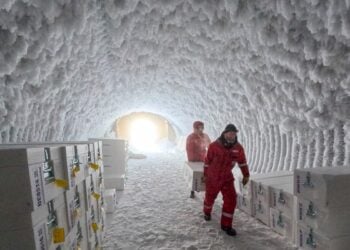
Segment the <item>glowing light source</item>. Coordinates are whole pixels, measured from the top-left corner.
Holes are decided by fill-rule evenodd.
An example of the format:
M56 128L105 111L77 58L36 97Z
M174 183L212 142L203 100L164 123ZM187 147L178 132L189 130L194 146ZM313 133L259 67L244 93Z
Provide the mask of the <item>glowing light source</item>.
M130 145L132 147L138 150L145 151L150 151L154 150L156 146L156 142L158 138L158 134L156 126L153 122L147 119L137 119L131 123L131 126L129 131Z

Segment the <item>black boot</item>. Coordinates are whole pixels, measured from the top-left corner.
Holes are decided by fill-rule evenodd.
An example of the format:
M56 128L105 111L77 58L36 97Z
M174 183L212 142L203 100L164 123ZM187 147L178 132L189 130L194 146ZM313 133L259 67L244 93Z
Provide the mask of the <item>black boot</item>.
M204 214L204 218L206 221L210 221L211 219L211 214Z
M226 232L226 234L230 235L231 236L235 236L237 234L235 229L231 227L221 226L221 229Z
M190 198L195 198L195 192L193 191L191 191Z

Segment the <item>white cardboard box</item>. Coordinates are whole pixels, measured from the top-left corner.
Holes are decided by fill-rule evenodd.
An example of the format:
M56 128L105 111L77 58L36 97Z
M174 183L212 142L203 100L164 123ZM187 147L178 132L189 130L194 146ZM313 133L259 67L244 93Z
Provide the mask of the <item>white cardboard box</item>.
M252 216L254 216L255 210L256 209L253 209L252 197L250 196L246 196L238 193L237 196L237 205L239 209Z
M317 232L311 227L307 226L297 223L297 233L296 237L297 247L302 250L315 250L313 249L320 250L348 250L350 245L350 234L334 238L331 238L323 236Z
M293 192L292 186L293 182L282 185L279 185L269 186L270 200L270 207L273 208L277 209L287 216L287 217L294 218L293 214L295 209L296 197L292 194Z
M263 178L263 176L256 176L256 178L251 181L253 196L253 209L255 209L254 215L258 219L264 223L269 226L270 224L270 208L271 204L270 191L270 186L277 186L292 182L293 175L289 172L285 172L281 173L277 172L269 174L269 177Z
M305 199L312 201L317 204L321 207L350 207L350 190L349 186L350 180L350 168L333 167L331 168L317 168L299 169L295 170L294 179L294 194L299 197Z
M350 234L350 206L344 207L323 207L317 204L312 201L300 198L297 198L297 220L299 224L303 224L306 226L310 226L317 232L328 237L335 237L343 235Z
M68 190L65 193L65 200L66 204L68 221L69 229L72 230L72 228L76 225L80 218L84 217L83 214L86 209L86 199L85 194L86 196L85 186L84 188L85 183L83 182L74 187L76 189Z
M0 185L3 190L8 190L15 191L17 195L15 197L12 192L7 191L2 193L2 201L0 204L0 218L3 217L2 213L8 211L22 213L25 211L29 212L45 205L48 201L53 199L64 192L64 188L61 188L54 184L54 180L63 178L63 168L53 162L55 161L50 161L51 170L50 173L44 171L44 166L46 166L45 155L46 150L41 146L30 147L30 145L25 145L12 148L6 148L0 149L0 156L1 160L0 167ZM49 148L48 152L53 151L54 147L47 147ZM21 182L21 186L17 184Z
M0 246L6 249L54 249L65 242L54 244L53 241L53 230L56 228L63 228L64 232L64 238L66 238L69 233L65 203L63 193L53 200L49 202L50 206L46 205L37 209L30 214L19 214L16 219L16 213L11 217L17 220L11 220L14 224L15 230L6 230L0 232Z
M203 171L204 173L203 167L204 163L202 162L189 162L185 161L183 169L184 173L184 177L191 191L195 191L199 192L201 191L205 191L205 184L203 180Z
M65 247L64 249L74 250L78 249L78 247L83 250L84 249L88 249L88 243L85 216L82 216L78 221L69 234L66 240Z
M128 141L120 139L98 138L93 138L88 140L99 141L100 143L98 146L99 148L102 147L102 150L100 149L104 167L104 172L106 172L106 175L121 175L126 174L127 163L128 157Z
M293 218L287 216L281 211L277 209L271 208L270 209L270 227L276 232L286 237L292 242L294 242L295 238L294 231L294 227L293 222L294 224Z
M116 190L114 189L106 189L104 193L105 202L106 206L106 213L112 213L116 210L117 206Z
M270 221L269 219L270 215L269 208L270 210L269 198L270 200L268 185L266 185L260 182L255 181L257 180L252 180L251 182L253 193L252 199L253 205L253 211L254 217L261 221L262 222L267 225L269 225Z
M125 186L125 175L109 175L104 177L104 185L106 189L115 189L119 191L120 191L124 190Z

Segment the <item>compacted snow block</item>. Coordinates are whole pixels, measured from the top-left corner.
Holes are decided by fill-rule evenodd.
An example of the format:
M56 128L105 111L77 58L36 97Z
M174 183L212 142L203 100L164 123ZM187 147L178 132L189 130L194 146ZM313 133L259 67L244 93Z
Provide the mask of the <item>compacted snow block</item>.
M203 180L203 174L204 170L203 169L204 163L202 162L189 162L185 161L183 169L184 173L184 177L186 181L187 184L193 193L195 190L196 192L205 191L205 184Z
M349 249L350 241L350 190L349 186L350 180L350 168L344 168L337 167L333 168L324 168L302 169L295 170L294 179L294 192L297 197L297 244L302 249Z

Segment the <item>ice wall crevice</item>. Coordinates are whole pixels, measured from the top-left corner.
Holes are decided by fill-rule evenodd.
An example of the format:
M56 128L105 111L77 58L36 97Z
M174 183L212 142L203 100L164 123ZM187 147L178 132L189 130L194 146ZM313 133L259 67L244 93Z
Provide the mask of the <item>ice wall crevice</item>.
M248 136L248 141L243 142L249 145L253 144L254 149L248 151L248 158L250 161L250 166L253 172L290 171L294 169L301 168L330 167L347 167L349 162L349 152L345 142L347 139L344 132L346 128L343 123L339 123L334 129L315 131L312 137L308 140L303 140L303 135L299 133L289 132L284 132L280 130L279 126L269 126L266 134L256 134L256 137ZM249 141L254 139L254 142Z

